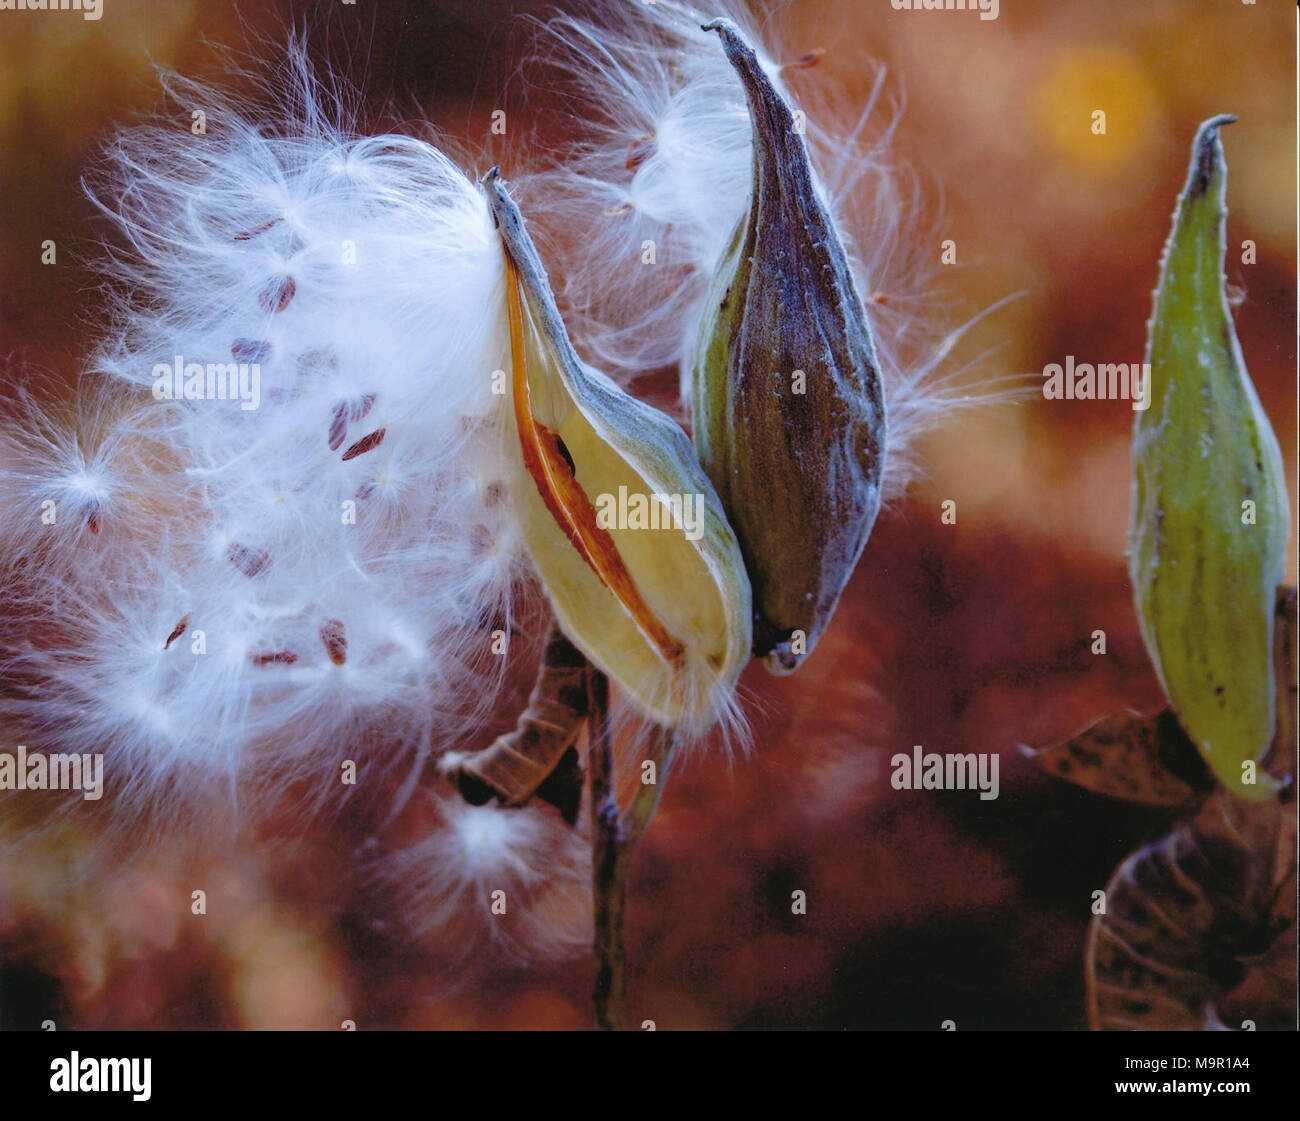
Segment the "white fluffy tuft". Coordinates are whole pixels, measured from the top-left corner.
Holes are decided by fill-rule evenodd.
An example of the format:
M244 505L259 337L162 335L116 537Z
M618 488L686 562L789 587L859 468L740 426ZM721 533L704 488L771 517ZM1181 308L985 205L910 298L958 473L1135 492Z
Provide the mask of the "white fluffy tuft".
M482 964L487 947L512 960L566 956L590 945L590 837L586 830L570 827L548 806L505 808L492 804L472 808L454 795L435 801L436 825L423 841L377 860L372 874L415 935L433 938L457 967L475 958Z
M506 501L491 374L505 363L503 256L483 194L439 149L410 135L355 136L340 99L312 77L300 45L289 56L290 83L266 106L173 76L165 84L184 113L118 134L91 191L125 239L108 268L121 293L113 331L73 408L51 410L30 393L0 433L1 561L16 608L4 630L1 671L16 687L3 708L34 747L104 753L106 784L143 813L213 778L245 807L298 782L322 801L349 794L338 772L344 758L407 768L476 732L493 707L507 657L490 649L493 629L508 631L513 589L527 570ZM160 373L181 366L182 400L159 399ZM227 367L247 369L243 399L212 399L213 390L235 391ZM203 397L188 399L190 365L199 368ZM188 128L193 106L205 112L205 133Z

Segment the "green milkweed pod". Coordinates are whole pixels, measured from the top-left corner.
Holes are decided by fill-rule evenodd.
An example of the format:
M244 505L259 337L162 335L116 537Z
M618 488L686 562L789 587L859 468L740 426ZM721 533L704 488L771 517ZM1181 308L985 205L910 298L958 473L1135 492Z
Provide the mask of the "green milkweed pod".
M1289 517L1279 446L1249 378L1227 306L1224 289L1226 167L1218 129L1236 118L1222 115L1202 123L1194 141L1190 169L1165 250L1148 333L1149 407L1136 414L1133 442L1135 481L1129 563L1143 638L1177 716L1218 779L1237 794L1257 800L1276 786L1257 766L1274 736L1276 690L1271 663L1276 589L1283 576Z
M755 652L774 673L792 673L812 649L830 619L866 543L880 506L885 439L885 407L875 343L835 225L818 193L801 128L734 23L720 18L703 27L717 32L746 92L753 129L753 184L748 208L715 275L692 378L694 436L699 454L737 533L753 587Z
M621 687L641 712L665 726L700 735L726 711L752 643L750 589L736 537L684 431L668 416L622 391L612 380L579 360L561 320L544 269L518 209L494 168L484 179L484 189L504 246L511 365L506 406L508 482L525 544L544 583L560 627L584 655Z

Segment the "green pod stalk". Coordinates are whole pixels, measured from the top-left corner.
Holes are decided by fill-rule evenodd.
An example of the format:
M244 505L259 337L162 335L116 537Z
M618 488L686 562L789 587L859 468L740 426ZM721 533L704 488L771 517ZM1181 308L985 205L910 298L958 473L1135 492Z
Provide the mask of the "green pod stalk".
M1236 118L1221 115L1203 123L1195 138L1188 178L1176 209L1148 328L1149 406L1136 415L1133 441L1135 480L1129 560L1137 610L1145 643L1177 716L1218 779L1232 792L1254 800L1268 795L1276 785L1258 766L1274 733L1276 690L1271 665L1275 592L1283 576L1289 517L1279 446L1249 378L1226 301L1224 287L1226 166L1218 129Z
M879 510L886 429L884 399L875 344L838 233L818 191L804 139L791 110L734 24L722 18L704 26L717 34L745 89L753 127L753 184L747 210L715 275L691 383L695 445L739 539L754 594L754 651L774 673L791 673L812 650L828 623L863 550Z

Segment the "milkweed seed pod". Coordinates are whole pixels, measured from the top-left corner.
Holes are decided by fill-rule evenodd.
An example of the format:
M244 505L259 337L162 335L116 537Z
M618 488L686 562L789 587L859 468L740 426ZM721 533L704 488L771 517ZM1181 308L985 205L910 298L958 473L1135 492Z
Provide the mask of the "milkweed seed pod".
M483 184L504 245L510 362L507 416L510 490L523 537L563 631L591 661L621 687L641 712L662 724L696 734L706 731L726 710L750 649L750 591L740 550L719 501L684 432L665 414L634 398L578 358L559 315L545 273L519 211L494 168Z
M798 492L798 479L812 492L816 454L782 431L752 456L788 460L792 474L764 484L805 514L787 532L772 515L766 530L793 540L791 563L773 537L763 555L747 541L741 522L762 520L757 497L738 494L714 469L712 479L725 505L749 560L782 572L797 563L803 573L771 619L761 610L776 584L755 567L756 645L778 673L797 665L823 627L879 504L900 498L917 463L912 449L918 436L963 407L998 395L963 392L954 375L937 373L970 323L941 337L920 310L933 307L938 270L928 259L938 231L929 227L918 185L893 151L898 112L891 111L884 70L857 56L851 62L875 77L860 100L834 80L816 43L783 36L780 8L757 19L740 0L714 0L697 8L677 0L609 0L582 17L564 16L548 23L541 50L583 106L584 133L543 176L547 197L529 220L544 223L557 250L560 300L580 351L607 367L642 375L676 365L686 407L698 408L704 348L716 337L723 293L752 213L756 167L773 165L789 198L793 177L812 182L797 198L817 207L816 225L827 232L826 244L811 248L834 273L799 288L791 272L784 277L790 300L818 291L819 313L839 322L835 352L819 340L793 361L817 315L808 311L780 344L783 354L763 355L752 382L784 376L782 409L810 415L818 398L816 369L834 365L843 391L821 392L820 424L843 435L860 415L860 452L840 446L833 454L844 468L813 498ZM739 73L729 58L723 36L701 28L720 15L755 53ZM755 122L750 113L754 98L798 126L778 135L775 120ZM703 450L711 456L708 408L692 421ZM771 429L782 419L774 401L763 418ZM769 191L761 203L777 219L779 200ZM805 395L791 396L795 370L801 370ZM727 435L740 446L747 437L740 422ZM846 404L854 375L864 384L851 404ZM851 497L848 473L863 485ZM800 641L781 632L807 629ZM760 349L752 323L748 339Z
M885 440L885 405L874 341L832 218L821 201L802 136L790 109L734 23L719 19L704 26L718 33L746 91L754 130L753 175L749 207L717 272L703 325L693 384L694 438L702 460L736 529L753 586L755 651L777 673L792 672L817 643L862 552L879 509Z
M1283 574L1289 519L1279 446L1247 372L1224 295L1226 166L1218 129L1236 118L1221 115L1203 123L1195 139L1188 179L1175 211L1172 232L1165 248L1148 336L1149 407L1137 413L1133 436L1134 486L1129 564L1144 641L1178 717L1221 783L1247 799L1268 796L1276 784L1256 766L1268 748L1275 726L1276 687L1270 668L1275 593Z

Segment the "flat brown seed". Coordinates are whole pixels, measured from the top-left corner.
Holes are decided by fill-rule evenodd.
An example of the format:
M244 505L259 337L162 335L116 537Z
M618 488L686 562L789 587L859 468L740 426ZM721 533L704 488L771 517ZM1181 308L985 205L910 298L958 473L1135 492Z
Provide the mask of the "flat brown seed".
M304 352L298 355L295 361L298 374L302 376L317 376L336 371L339 363L337 354L328 346L321 346Z
M337 450L342 444L346 436L347 427L350 422L362 419L370 413L377 395L368 393L353 401L341 402L335 405L328 435L328 445L331 450Z
M272 279L262 290L258 296L259 305L266 311L272 313L282 312L292 300L296 292L296 283L290 275Z
M488 526L478 524L471 529L469 537L471 553L474 557L481 557L487 555L491 549L494 541L494 535Z
M799 58L783 65L782 69L804 69L816 66L827 52L825 48L818 48L808 52Z
M276 651L266 651L250 652L249 658L251 663L256 666L263 667L271 665L293 665L297 660L297 655L290 651L280 650Z
M238 362L264 362L269 356L272 347L269 342L240 337L233 341L231 348L232 357Z
M654 136L646 135L635 139L629 147L625 165L626 169L630 171L635 171L649 158L656 152L657 146Z
M87 525L91 533L97 535L100 530L100 526L97 509L92 509L87 516Z
M348 461L378 446L383 440L386 432L386 428L380 428L359 440L348 448L342 456L342 461Z
M320 636L330 659L335 665L343 665L346 661L347 643L345 626L342 621L335 619L328 619L323 622L320 629Z
M253 549L240 543L236 542L231 544L228 550L228 558L245 576L252 578L259 574L270 562L269 554L260 550Z
M258 235L272 228L282 220L281 218L275 218L262 223L245 231L242 231L234 236L234 241L247 241Z
M169 649L173 642L186 632L191 619L191 614L186 614L177 623L169 635L164 645L164 650Z
M347 414L347 406L344 402L335 405L328 433L328 446L332 452L341 447L346 435L348 421Z

